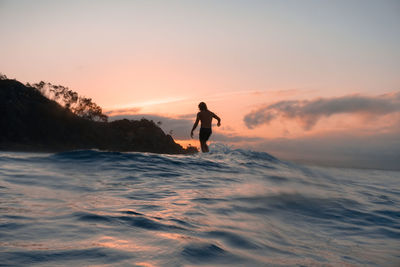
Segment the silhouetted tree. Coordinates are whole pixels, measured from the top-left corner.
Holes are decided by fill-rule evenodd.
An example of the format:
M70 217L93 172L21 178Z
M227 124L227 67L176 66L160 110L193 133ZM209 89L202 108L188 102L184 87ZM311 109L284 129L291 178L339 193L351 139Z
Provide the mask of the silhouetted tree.
M109 117L102 113L101 107L94 103L91 98L87 98L79 96L78 93L71 90L67 87L60 85L55 85L42 81L38 83L32 84L27 83L27 85L36 89L43 95L48 98L57 102L75 114L83 118L95 121L107 122Z

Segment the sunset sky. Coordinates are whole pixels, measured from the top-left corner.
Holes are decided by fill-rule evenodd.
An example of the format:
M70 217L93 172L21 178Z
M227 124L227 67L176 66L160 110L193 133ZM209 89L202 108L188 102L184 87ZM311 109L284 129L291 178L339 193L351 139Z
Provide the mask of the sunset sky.
M112 117L149 118L162 122L162 128L183 144L198 144L189 136L199 101L205 101L211 110L222 118L222 126L213 128L212 142L229 144L235 147L263 151L284 159L315 163L360 167L399 168L400 150L400 0L344 0L326 1L318 0L234 1L39 1L0 1L0 72L23 82L37 82L41 80L66 86L82 95L90 97Z

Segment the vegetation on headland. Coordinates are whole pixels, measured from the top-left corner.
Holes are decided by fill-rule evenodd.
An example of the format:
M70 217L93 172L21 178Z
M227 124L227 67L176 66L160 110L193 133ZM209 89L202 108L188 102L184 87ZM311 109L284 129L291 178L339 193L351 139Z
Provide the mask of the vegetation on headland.
M102 109L89 98L81 97L75 92L63 86L42 82L35 84L23 84L15 80L8 79L5 75L0 74L0 150L53 152L77 149L97 149L115 151L134 151L175 154L194 153L198 151L196 147L189 147L185 149L174 141L170 134L165 134L155 122L146 119L136 120L129 120L125 119L109 122L107 116L102 113Z
M67 87L60 85L55 85L41 81L41 82L33 84L26 83L28 87L32 87L38 90L44 96L50 99L55 101L73 113L83 118L95 121L99 121L108 122L108 117L102 113L102 108L92 101L92 99L84 97L78 95L78 93L71 90Z

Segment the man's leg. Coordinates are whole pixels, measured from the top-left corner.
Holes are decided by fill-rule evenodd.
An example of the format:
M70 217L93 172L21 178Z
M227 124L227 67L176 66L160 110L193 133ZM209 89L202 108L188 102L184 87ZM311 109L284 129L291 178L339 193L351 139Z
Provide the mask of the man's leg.
M204 147L205 142L204 141L200 141L201 149L202 152L205 152L205 145Z
M209 149L207 143L206 143L209 138L211 134L211 129L203 128L201 128L200 131L199 135L199 139L201 146L202 153L203 152L209 152Z
M204 142L205 152L209 152L209 149L207 144L206 141Z
M200 141L201 147L202 152L209 152L208 145L207 147L206 141Z

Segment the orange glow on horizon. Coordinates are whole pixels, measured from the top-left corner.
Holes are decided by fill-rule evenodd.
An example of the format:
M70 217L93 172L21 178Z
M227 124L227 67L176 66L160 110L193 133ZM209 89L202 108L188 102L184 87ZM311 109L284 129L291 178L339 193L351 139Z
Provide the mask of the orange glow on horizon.
M193 146L198 148L199 150L200 148L200 144L199 140L192 139L188 140L182 140L174 139L175 142L179 144L184 148L186 148L190 146Z

